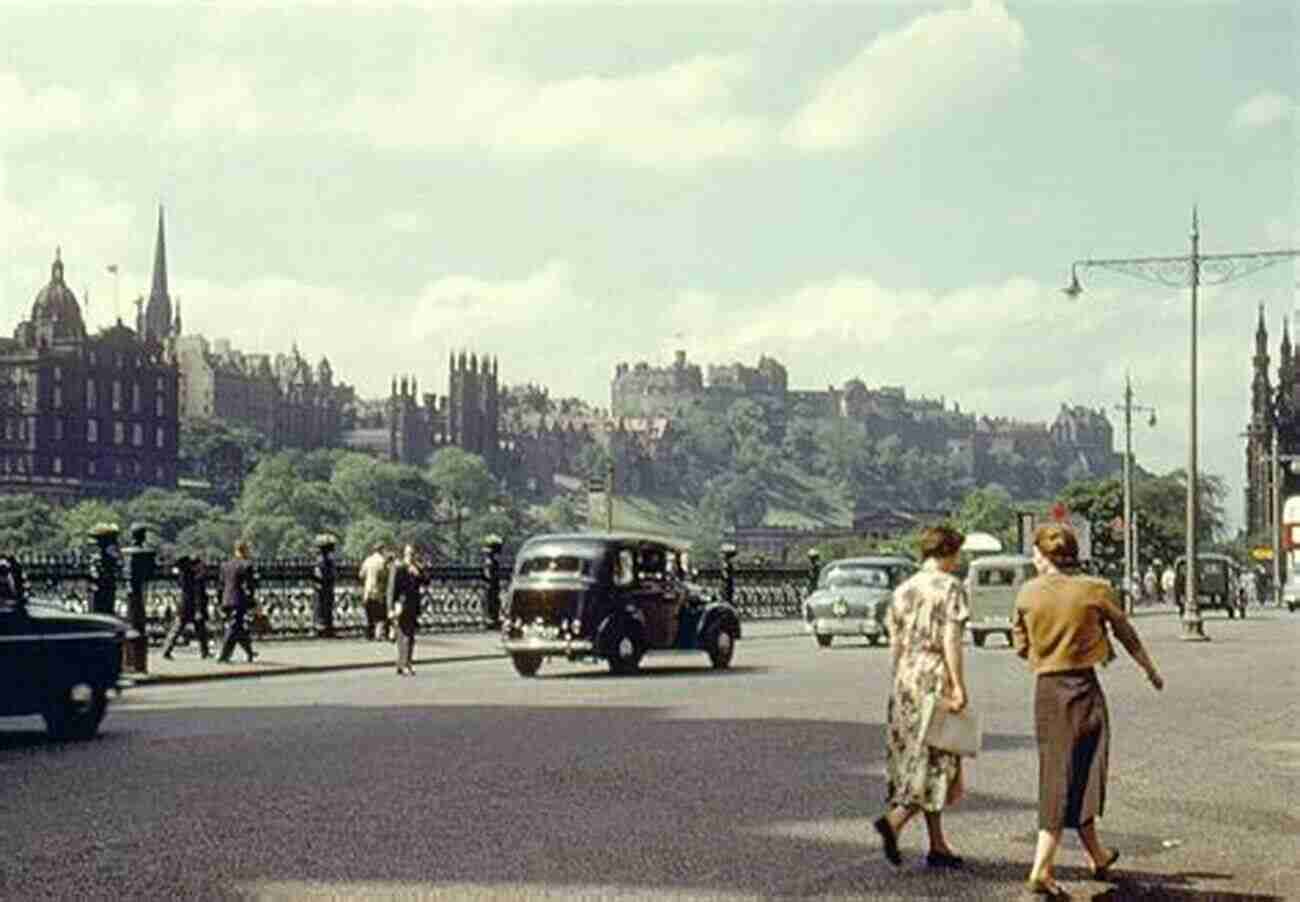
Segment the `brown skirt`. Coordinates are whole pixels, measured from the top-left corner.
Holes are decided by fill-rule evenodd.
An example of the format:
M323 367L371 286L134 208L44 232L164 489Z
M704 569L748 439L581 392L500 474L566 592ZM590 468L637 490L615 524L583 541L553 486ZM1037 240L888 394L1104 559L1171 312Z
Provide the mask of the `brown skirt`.
M1109 727L1106 701L1094 669L1086 669L1038 675L1035 696L1035 723L1039 754L1039 829L1055 831L1083 826L1103 814L1108 763Z

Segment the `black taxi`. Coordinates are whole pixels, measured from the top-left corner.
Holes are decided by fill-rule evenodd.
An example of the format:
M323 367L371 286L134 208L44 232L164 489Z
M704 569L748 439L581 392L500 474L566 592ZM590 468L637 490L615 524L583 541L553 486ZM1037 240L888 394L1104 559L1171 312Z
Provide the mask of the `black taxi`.
M705 652L715 669L729 668L741 632L739 617L734 606L714 599L689 582L688 545L668 539L631 533L542 534L527 541L517 554L503 618L502 643L520 676L535 676L546 657L606 660L613 673L635 673L645 652L662 650Z
M109 689L118 688L121 675L123 643L133 635L127 623L114 617L71 612L60 606L30 601L20 565L13 557L0 558L0 717L42 715L52 739L83 740L95 737L106 710Z

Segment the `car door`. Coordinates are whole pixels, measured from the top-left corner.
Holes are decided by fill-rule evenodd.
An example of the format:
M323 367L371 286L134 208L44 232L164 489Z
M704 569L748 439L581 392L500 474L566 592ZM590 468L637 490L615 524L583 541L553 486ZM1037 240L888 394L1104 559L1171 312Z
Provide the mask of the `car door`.
M42 665L40 658L41 638L34 633L34 626L23 605L7 600L0 600L0 714L27 713L31 692L41 682L39 672Z

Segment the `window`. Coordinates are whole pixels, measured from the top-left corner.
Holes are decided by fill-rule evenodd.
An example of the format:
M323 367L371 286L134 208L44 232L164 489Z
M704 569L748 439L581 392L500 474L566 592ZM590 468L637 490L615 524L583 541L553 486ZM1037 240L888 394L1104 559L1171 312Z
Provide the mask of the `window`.
M115 379L112 384L112 411L120 411L122 408L122 386L120 380Z
M88 354L88 361L89 365L93 367L97 364L97 355L95 351L91 350Z
M156 427L155 444L157 448L162 449L165 445L165 431L163 427Z
M114 424L114 443L121 446L125 441L125 427L123 423L117 420Z
M630 586L634 580L634 563L633 552L629 549L621 549L614 563L613 583L617 586Z
M52 392L52 406L56 409L61 409L63 405L62 385L54 385Z
M155 416L160 418L165 415L165 398L161 391L155 396Z
M53 369L53 378L55 382L62 382L62 368L59 366L55 366Z
M96 382L92 379L87 379L86 384L86 404L87 410L92 410L96 409L97 401Z
M132 462L132 475L138 478L141 474L141 464L137 459Z
M98 440L98 421L94 419L88 419L86 425L86 439L88 443L96 443Z
M56 456L52 460L52 471L53 475L62 475L63 470L62 459Z
M92 477L96 476L96 461L92 459L87 461L86 472L88 477Z
M543 556L528 559L521 564L519 574L536 576L550 574L569 576L588 574L590 561L575 556L567 555Z
M141 410L141 392L139 383L132 383L132 391L131 412L138 414Z
M132 425L132 444L137 447L143 446L144 437L143 426L138 423Z
M155 477L157 481L161 482L165 481L165 470L163 466L160 465L156 467L155 473Z
M122 461L118 460L114 462L114 476L118 478L122 477L124 473Z
M54 440L61 441L64 439L64 421L61 419L54 419Z
M161 393L165 391L165 379L161 376L156 377L155 387L157 392Z
M4 436L6 441L12 441L14 438L15 427L14 420L10 418L6 418L5 421Z

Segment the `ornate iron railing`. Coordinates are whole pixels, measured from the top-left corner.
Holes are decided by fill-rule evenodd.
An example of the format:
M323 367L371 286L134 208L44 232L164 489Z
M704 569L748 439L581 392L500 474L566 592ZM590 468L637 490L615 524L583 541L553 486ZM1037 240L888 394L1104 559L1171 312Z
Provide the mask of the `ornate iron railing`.
M698 570L692 581L719 598L732 602L743 619L797 618L811 578L808 568L774 567L730 567L725 565ZM254 562L258 583L257 602L263 617L259 639L288 639L316 636L314 615L316 587L311 578L315 564L313 559L260 559ZM419 623L422 632L483 629L489 624L489 594L494 586L486 567L447 565L428 568ZM31 597L78 611L91 610L94 554L71 554L55 556L19 555ZM180 591L169 561L159 561L145 585L146 628L151 644L161 643L180 605ZM357 561L337 560L333 625L335 635L362 636L367 626ZM115 613L126 619L128 591L125 576L119 573L115 597ZM220 619L219 589L213 578L209 585L209 623ZM511 562L499 561L496 572L501 595L507 593ZM218 563L209 562L209 571L215 578Z

